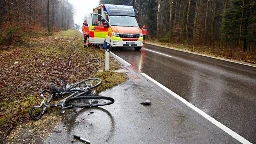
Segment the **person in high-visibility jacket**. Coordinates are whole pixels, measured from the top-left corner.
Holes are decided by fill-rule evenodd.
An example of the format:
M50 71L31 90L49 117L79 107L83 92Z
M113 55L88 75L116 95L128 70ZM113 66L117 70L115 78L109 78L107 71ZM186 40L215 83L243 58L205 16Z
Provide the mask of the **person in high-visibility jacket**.
M143 42L145 42L146 37L147 33L147 30L145 25L144 24L142 28Z
M87 40L88 38L89 40L89 27L86 20L85 20L82 27L82 31L84 36L84 47L88 47Z

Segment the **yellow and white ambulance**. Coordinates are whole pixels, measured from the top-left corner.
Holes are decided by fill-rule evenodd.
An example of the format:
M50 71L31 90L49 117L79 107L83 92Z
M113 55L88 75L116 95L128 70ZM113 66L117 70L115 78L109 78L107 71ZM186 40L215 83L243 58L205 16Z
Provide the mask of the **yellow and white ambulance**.
M109 47L111 48L120 47L133 47L137 50L140 50L143 45L143 37L142 32L139 26L135 17L135 13L133 7L131 6L119 5L105 4L101 4L93 10L93 12L91 15L91 20L87 23L89 23L89 43L92 44L103 45L105 41Z

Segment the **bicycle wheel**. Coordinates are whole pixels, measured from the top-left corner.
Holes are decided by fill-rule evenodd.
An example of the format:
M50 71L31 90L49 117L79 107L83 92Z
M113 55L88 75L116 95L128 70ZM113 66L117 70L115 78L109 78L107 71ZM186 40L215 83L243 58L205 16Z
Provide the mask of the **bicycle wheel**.
M92 89L98 87L102 82L103 81L99 78L89 78L85 80L84 80L89 87L90 88Z
M67 100L65 103L65 107L76 107L80 108L85 107L93 107L109 105L114 103L114 99L110 97L100 96L78 96L80 97L75 97Z
M44 113L45 108L38 106L34 106L30 108L29 115L31 118L31 119L35 120L39 120L42 116Z
M80 89L84 90L96 88L98 86L102 83L102 80L99 78L89 78L87 79L86 79L80 82L70 85L70 88L68 89Z

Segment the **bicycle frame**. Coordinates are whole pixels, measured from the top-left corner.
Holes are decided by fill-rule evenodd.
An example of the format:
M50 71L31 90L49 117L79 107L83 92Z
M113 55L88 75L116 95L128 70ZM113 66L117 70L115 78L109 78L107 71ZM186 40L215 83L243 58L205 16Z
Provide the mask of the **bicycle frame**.
M52 92L49 98L48 99L45 97L43 93L45 92L49 92L50 93L49 91L44 90L44 91L40 93L40 95L43 99L40 105L38 106L34 106L37 107L43 107L43 113L47 107L60 107L61 109L65 109L70 107L64 107L64 105L67 99L73 98L78 96L85 95L85 94L90 92L90 90L84 91L86 90L72 89L64 92L59 93L55 93L55 94L62 95L70 94L70 95L60 100L54 104L52 105L49 104L52 99L53 95ZM47 100L47 104L45 101Z
M94 92L93 89L101 84L101 79L97 78L90 78L85 80L66 86L68 85L65 85L60 88L57 87L53 85L54 86L50 87L50 90L45 90L40 93L40 97L43 99L40 104L41 105L33 106L32 106L29 113L32 119L36 120L41 118L41 117L45 112L46 108L53 107L60 107L62 114L66 108L72 108L72 105L66 106L65 107L65 102L69 99L78 97L84 95L82 96L87 96L90 94L95 94L95 90ZM62 97L66 95L69 95L65 97L53 104L50 104L51 100L55 97L60 99ZM31 116L33 112L33 110L38 110L41 109L39 115L34 117L35 116ZM96 84L94 85L91 83L87 83L87 81L92 81L90 80L95 81L96 79ZM45 93L49 93L49 97L47 97L46 98Z

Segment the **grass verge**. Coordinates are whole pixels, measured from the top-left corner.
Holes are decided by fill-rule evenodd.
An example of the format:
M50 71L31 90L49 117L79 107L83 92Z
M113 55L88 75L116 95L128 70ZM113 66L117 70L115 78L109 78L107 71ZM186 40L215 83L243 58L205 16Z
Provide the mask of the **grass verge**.
M29 108L34 105L38 105L41 100L38 94L41 90L46 89L50 83L53 83L59 85L61 80L71 83L77 82L92 76L102 78L103 82L97 91L102 91L125 81L125 77L123 74L112 72L111 71L119 68L119 63L111 58L110 61L110 72L98 72L104 68L104 51L96 48L83 48L83 37L80 32L73 30L66 31L61 31L50 36L34 36L26 39L26 46L24 49L24 45L19 46L15 46L10 49L0 51L0 131L0 141L4 141L9 132L19 125L26 123L30 121L28 114Z

